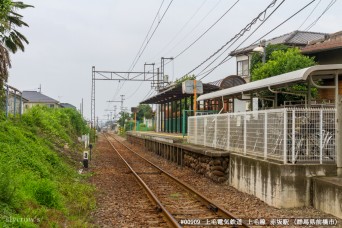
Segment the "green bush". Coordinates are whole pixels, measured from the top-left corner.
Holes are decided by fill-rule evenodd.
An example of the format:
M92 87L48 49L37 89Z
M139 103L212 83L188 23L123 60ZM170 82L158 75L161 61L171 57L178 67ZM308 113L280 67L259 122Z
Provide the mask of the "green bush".
M59 208L60 206L60 197L56 187L51 180L43 179L41 179L36 182L33 187L34 193L33 193L35 198L40 205L42 205L46 206L50 208Z
M15 186L13 185L13 181L9 167L12 167L10 166L1 166L0 169L0 202L2 202L7 203L7 204L12 202L15 190Z

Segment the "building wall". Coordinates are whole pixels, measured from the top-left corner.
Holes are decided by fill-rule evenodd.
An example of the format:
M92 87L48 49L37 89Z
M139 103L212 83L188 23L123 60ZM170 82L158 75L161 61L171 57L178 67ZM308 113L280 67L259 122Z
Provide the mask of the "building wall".
M42 106L46 106L52 108L59 108L60 106L58 104L54 103L31 103L27 102L25 103L24 104L24 112L29 109L33 107L34 106L40 105Z
M337 50L332 50L318 53L310 54L308 55L312 57L313 56L315 57L315 61L319 63L320 65L329 64L342 64L342 49L335 49Z

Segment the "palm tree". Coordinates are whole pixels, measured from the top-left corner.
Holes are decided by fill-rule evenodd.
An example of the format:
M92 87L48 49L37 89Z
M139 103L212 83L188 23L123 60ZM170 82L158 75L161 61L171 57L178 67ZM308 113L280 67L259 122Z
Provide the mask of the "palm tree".
M28 27L28 25L22 20L23 16L17 13L17 9L23 9L34 6L25 4L22 2L14 2L11 0L1 0L0 11L0 110L3 105L4 93L3 86L5 81L6 82L8 78L8 70L11 66L9 52L15 53L19 49L24 51L24 43L28 44L29 43L25 36L20 33L16 28L24 26Z
M3 80L4 81L7 81L8 75L8 68L11 67L10 61L9 54L8 50L1 44L0 45L0 85L2 85Z
M8 50L14 53L19 49L23 51L24 51L25 47L24 48L24 43L28 44L29 43L25 36L20 33L20 32L15 28L24 26L28 27L28 24L21 20L24 17L16 12L19 9L24 9L29 7L33 7L33 6L25 4L22 2L11 2L9 10L2 15L3 18L0 19L0 40L1 44L5 46Z

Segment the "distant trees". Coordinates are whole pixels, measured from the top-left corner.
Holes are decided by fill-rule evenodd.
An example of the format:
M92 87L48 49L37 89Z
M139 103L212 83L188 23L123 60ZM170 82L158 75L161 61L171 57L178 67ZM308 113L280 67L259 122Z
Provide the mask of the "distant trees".
M147 119L151 119L153 114L153 111L150 105L146 104L141 104L138 106L137 119L139 121L143 121L144 116Z
M3 100L4 96L3 92L3 84L7 81L8 77L8 70L11 66L9 52L16 53L18 49L24 51L25 47L24 45L29 43L25 36L16 29L24 26L27 27L29 26L21 19L24 17L16 12L20 9L24 9L33 6L25 4L22 2L18 2L10 0L0 0L0 109L3 105Z

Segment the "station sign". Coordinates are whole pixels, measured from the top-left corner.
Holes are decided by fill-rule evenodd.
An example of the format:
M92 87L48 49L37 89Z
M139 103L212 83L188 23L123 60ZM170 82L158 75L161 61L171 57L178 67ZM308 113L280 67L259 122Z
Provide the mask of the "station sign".
M182 83L182 93L185 94L194 94L194 80L187 80ZM196 79L196 93L199 94L203 94L203 85L201 81L197 81Z

